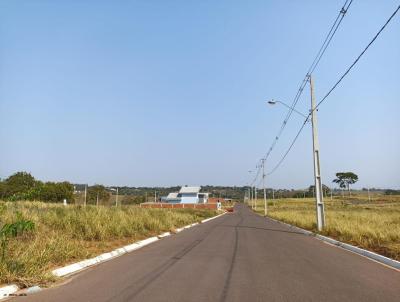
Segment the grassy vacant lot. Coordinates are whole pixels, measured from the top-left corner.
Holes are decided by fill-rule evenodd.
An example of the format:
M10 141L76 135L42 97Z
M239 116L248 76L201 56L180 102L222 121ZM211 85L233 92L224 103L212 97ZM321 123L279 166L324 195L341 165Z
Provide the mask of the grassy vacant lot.
M368 197L362 196L344 197L346 198L334 197L332 201L329 197L325 198L326 224L326 229L320 233L327 236L370 250L400 261L400 196L382 196L374 196L369 202ZM268 201L268 216L316 232L315 202L311 197L304 199L275 199L274 203ZM257 213L264 214L264 201L258 200Z
M0 226L15 221L19 211L25 219L29 219L35 223L35 229L9 241L5 261L0 261L0 284L15 282L23 286L27 286L35 284L44 284L55 280L49 272L56 267L90 257L123 245L166 231L172 231L177 228L215 215L216 211L208 210L182 209L167 210L157 209L144 209L132 206L115 207L75 206L70 205L66 207L61 205L36 202L0 202Z

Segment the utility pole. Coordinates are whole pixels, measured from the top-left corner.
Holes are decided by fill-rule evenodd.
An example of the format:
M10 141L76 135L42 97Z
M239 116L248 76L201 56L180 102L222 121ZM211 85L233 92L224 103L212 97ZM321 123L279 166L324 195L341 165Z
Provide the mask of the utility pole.
M257 188L255 185L254 188L255 194L254 192L255 200L255 205L254 209L256 212L257 208Z
M249 201L249 205L253 206L252 205L252 196L251 189L250 185L248 189Z
M319 143L318 139L317 122L317 118L316 113L317 113L314 93L313 80L310 74L309 76L310 87L311 93L311 116L312 126L313 148L314 174L315 186L316 207L317 227L320 232L325 226L325 218L323 197L321 176L320 172Z
M96 201L96 205L98 208L99 202L99 192L97 192Z
M367 188L368 192L368 199L370 203L371 200L370 195L370 191L369 187Z
M84 199L84 206L86 206L87 194L87 184L85 184Z
M154 203L156 203L156 190L154 193Z
M118 204L118 187L116 187L116 195L115 206L119 205Z
M264 201L264 215L266 218L267 214L267 202L266 195L265 178L266 177L265 170L265 158L263 158L262 161L262 170L263 176L262 174L263 185Z

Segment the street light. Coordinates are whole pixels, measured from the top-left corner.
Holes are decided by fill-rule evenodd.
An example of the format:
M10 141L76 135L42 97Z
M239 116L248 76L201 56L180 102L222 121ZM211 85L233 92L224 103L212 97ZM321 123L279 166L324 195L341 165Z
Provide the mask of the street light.
M110 190L115 191L116 191L116 195L115 206L119 205L118 204L118 187L114 188L109 188Z
M312 127L313 147L314 176L315 189L316 207L317 228L320 232L325 226L325 217L323 197L322 185L320 169L319 150L319 146L317 126L317 120L316 113L317 113L315 101L313 85L313 80L310 74L308 78L311 92L311 104L310 115L306 116L288 105L282 102L273 100L267 102L272 105L279 103L289 108L293 111L299 114L308 120L308 116L312 115L311 116Z
M262 176L263 186L264 202L264 215L266 218L267 214L267 203L266 194L265 177L266 177L265 170L265 163L266 159L264 157L261 161L262 167Z
M276 105L274 104L279 103L292 110L298 114L305 118L309 118L307 116L300 112L295 109L296 108L291 107L285 103L280 101L277 101L273 99L269 101L266 102L271 105Z
M252 187L250 183L249 193L250 191L250 198L252 209L254 208L253 204L254 204L253 200L253 196ZM247 172L251 175L253 172L254 171L250 170Z

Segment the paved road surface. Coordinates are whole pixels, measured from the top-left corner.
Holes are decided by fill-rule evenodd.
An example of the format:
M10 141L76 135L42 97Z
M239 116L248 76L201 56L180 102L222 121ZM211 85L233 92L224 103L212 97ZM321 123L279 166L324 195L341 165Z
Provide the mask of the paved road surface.
M184 231L174 236L163 239L139 250L87 270L70 278L65 284L25 297L15 298L11 301L38 301L42 302L53 301L142 301L174 301L213 301L217 302L232 301L248 302L257 301L389 301L400 301L400 272L394 270L357 255L329 245L318 240L295 232L280 224L256 215L242 205L238 205L234 214L228 214L209 222Z

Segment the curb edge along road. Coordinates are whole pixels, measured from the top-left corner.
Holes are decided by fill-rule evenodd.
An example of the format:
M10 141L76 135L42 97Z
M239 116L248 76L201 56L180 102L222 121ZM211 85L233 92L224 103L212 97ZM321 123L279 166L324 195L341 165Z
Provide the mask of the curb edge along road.
M315 237L315 238L328 243L335 246L368 258L371 260L375 261L400 271L400 261L395 260L373 252L336 240L329 237L323 236L301 228L281 221L275 219L270 217L267 217L274 221L285 225L292 229L294 229L306 235Z
M107 253L104 253L98 256L75 263L53 270L51 273L57 277L62 277L76 273L81 271L87 268L104 262L141 248L157 241L163 238L173 235L173 233L166 232L157 236L151 237L117 249ZM10 284L0 288L0 300L8 298L21 289L16 284ZM217 218L227 213L228 212L223 213L203 220L199 223L193 223L175 230L176 234L184 230L195 226L201 223L205 223L212 220ZM38 290L40 288L38 286L34 286L29 288L25 289L28 293L32 289Z

